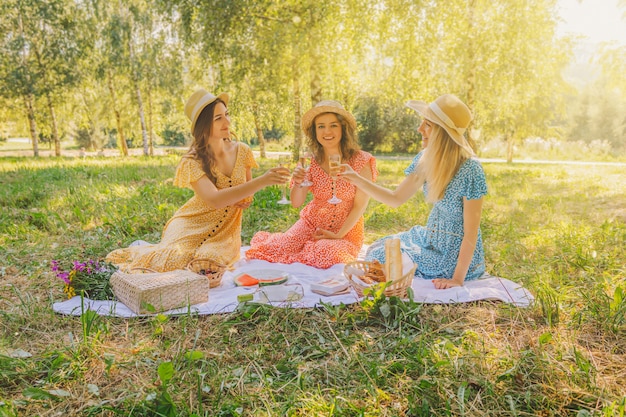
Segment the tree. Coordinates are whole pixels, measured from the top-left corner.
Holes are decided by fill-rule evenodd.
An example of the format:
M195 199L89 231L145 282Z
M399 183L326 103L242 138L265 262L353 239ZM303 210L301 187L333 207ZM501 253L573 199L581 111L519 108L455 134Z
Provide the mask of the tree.
M243 107L254 123L249 125L251 131L262 132L264 128L275 127L292 129L294 139L293 152L296 156L302 139L300 126L301 108L307 109L322 98L337 98L349 108L354 98L350 74L356 73L355 61L339 59L352 53L356 56L360 49L358 39L367 39L352 28L357 8L349 8L350 4L361 2L313 1L262 1L240 0L217 4L211 0L206 0L192 4L182 1L176 2L188 44L188 51L194 44L201 43L213 78L214 88L237 92L236 104ZM259 142L263 147L263 137L257 132ZM289 109L292 116L286 118L285 109ZM286 127L290 119L293 123L291 128ZM338 72L341 80L337 83Z
M370 23L376 28L371 39L373 51L366 59L366 86L371 86L364 93L400 105L408 99L431 100L441 94L450 92L457 95L470 105L475 115L471 136L479 132L484 137L501 135L509 138L509 159L512 159L513 144L530 134L552 134L551 121L563 111L562 97L566 87L559 74L570 56L571 46L567 40L555 38L556 17L554 0L530 3L525 0L502 0L496 3L482 0L417 1L389 0L376 3L371 12Z
M483 116L476 121L484 136L503 135L507 144L507 161L512 162L514 144L530 135L549 136L556 134L550 123L564 111L564 103L562 99L567 88L560 73L571 57L571 47L567 39L557 39L555 35L556 22L554 10L555 0L545 0L531 4L524 0L508 0L499 2L497 8L480 1L480 13L473 13L474 18L481 16L476 26L482 28L481 36L473 43L476 47L472 62L476 69L474 77L464 77L475 80L475 112Z
M571 127L568 133L568 139L573 140L578 140L586 142L590 141L592 137L591 126L591 107L590 100L591 100L589 91L584 91L579 94L576 108L572 110L572 118Z
M126 5L121 2L115 3L110 1L102 0L97 0L90 3L89 13L92 24L96 33L93 60L95 67L95 76L98 81L103 81L107 87L111 99L110 108L114 115L118 139L118 145L123 156L129 156L125 125L122 117L122 109L126 107L121 105L118 89L118 84L127 80L130 72L129 47L130 29L130 23L126 16L128 12Z
M242 138L257 137L264 157L264 131L285 131L295 156L302 142L301 114L321 99L336 99L354 113L361 126L365 146L380 150L409 151L419 144L414 115L402 106L409 99L431 100L443 93L455 93L468 103L476 116L469 136L479 142L488 137L508 137L509 160L516 142L529 135L549 136L557 133L554 122L562 120L564 93L570 94L559 75L571 52L569 40L555 38L556 0L500 0L496 3L483 0L238 0L223 2L215 0L144 0L42 1L41 4L61 4L66 7L48 20L50 39L62 39L63 17L76 7L80 30L91 43L91 49L79 47L67 50L91 51L88 66L74 60L73 75L81 81L79 90L55 73L40 70L54 65L53 56L35 55L26 40L43 36L22 36L17 29L20 15L36 15L31 4L12 0L2 3L1 25L3 54L0 58L2 93L11 100L20 100L34 133L41 122L54 119L35 110L45 105L51 115L62 101L73 114L58 131L72 129L92 132L94 147L102 141L95 136L114 131L123 154L128 154L127 138L141 138L145 154L152 154L156 133L188 130L183 110L184 100L199 85L217 93L230 92L234 132ZM606 67L621 68L623 63L612 54ZM53 43L60 57L73 56ZM59 86L47 91L44 86Z
M45 99L49 112L52 133L55 145L55 155L60 156L60 137L55 109L55 101L63 96L78 80L76 68L87 51L86 37L81 29L82 19L81 11L74 2L63 0L54 0L31 2L8 0L0 4L0 39L2 52L0 59L0 91L6 98L22 98L29 123L34 155L38 157L37 109L38 99ZM40 116L41 121L47 119Z

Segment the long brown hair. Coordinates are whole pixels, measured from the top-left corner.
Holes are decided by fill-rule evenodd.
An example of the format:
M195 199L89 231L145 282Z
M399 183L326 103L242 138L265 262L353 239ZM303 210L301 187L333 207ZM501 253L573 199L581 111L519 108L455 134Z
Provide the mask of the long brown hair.
M200 160L203 170L209 179L216 185L216 175L214 171L216 163L216 158L210 146L208 140L211 135L215 109L217 103L225 104L222 100L216 99L215 101L204 108L198 116L193 132L194 141L190 146L189 156L194 158Z
M342 127L342 138L340 142L340 147L342 158L343 160L348 161L360 150L356 131L346 120L341 114L330 112L336 116ZM320 116L328 113L321 113L315 117L306 133L306 142L314 155L317 162L321 165L324 160L324 149L320 143L316 140L316 125L315 120Z

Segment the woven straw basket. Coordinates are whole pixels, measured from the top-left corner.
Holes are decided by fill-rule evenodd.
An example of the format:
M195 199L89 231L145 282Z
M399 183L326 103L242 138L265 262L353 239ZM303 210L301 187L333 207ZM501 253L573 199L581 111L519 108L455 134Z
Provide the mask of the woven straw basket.
M111 276L110 283L116 298L137 314L145 314L169 310L189 305L204 303L208 301L209 284L206 278L187 270L175 270L166 272L128 273L117 271Z
M209 259L194 259L187 265L186 269L200 275L204 276L208 279L210 288L215 288L221 284L222 277L227 268L226 266L215 262Z
M358 270L362 271L366 274L369 272L373 272L378 275L384 275L383 269L383 264L364 261L356 261L344 265L344 274L348 279L359 297L363 297L366 290L376 291L382 285L387 285L383 291L386 297L396 296L400 298L408 298L407 290L412 284L416 267L415 265L407 274L398 279L389 283L385 281L369 286L365 286L355 280L354 270ZM357 274L356 277L360 278Z

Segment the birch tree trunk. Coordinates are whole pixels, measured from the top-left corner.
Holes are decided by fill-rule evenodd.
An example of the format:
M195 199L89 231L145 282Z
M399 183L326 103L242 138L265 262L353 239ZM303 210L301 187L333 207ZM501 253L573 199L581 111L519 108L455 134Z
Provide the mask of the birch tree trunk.
M148 114L148 127L149 153L150 157L154 155L154 143L153 120L152 97L152 91L149 82L148 84L147 96Z
M260 158L266 158L265 145L266 145L261 124L259 119L258 110L258 106L255 102L253 105L253 115L255 126L257 137L259 142L260 154Z
M294 92L294 140L293 155L294 161L298 159L299 151L301 147L303 136L301 125L301 95L299 81L297 74L297 71L294 71L294 86L293 84ZM297 61L294 65L294 70L297 70Z
M138 108L141 126L142 130L143 150L143 154L148 157L149 153L149 147L147 129L146 125L142 99L138 81L137 81L136 77L133 77L133 82L135 85L136 94L138 103Z
M58 127L57 123L56 116L52 102L51 96L49 91L46 91L45 94L49 109L51 119L52 123L52 135L54 140L55 150L55 156L61 156L60 139L58 133ZM40 68L46 68L42 61L41 55L35 47L34 52L38 63ZM44 84L48 84L48 75L47 71L43 73Z
M54 141L55 151L55 156L61 156L61 152L60 139L58 132L58 127L56 118L56 114L49 94L46 94L51 118L52 126L52 132Z
M467 104L470 109L475 109L476 72L474 44L473 40L473 36L468 36L467 39L467 79ZM474 33L474 26L475 0L468 0L467 13L468 11L468 34ZM475 152L477 151L476 139L474 135L473 122L467 132L467 138L470 145Z
M507 150L506 155L506 159L507 163L512 163L513 161L514 147L514 138L512 134L511 133L507 133L506 138Z
M120 148L123 156L129 156L128 148L124 134L122 125L120 111L119 113L117 102L115 90L113 84L112 76L110 70L108 70L107 75L108 87L112 98L113 106L113 110L115 115L118 131L120 143Z
M37 134L37 130L34 112L33 98L32 94L28 93L24 97L25 106L27 115L33 148L34 156L39 157L38 139Z
M317 103L322 100L323 96L322 91L321 80L319 68L319 61L318 56L317 47L312 47L312 53L310 69L310 78L311 100L311 105L315 105Z
M129 46L131 65L131 77L133 85L134 86L137 99L139 116L140 120L142 134L143 152L144 156L149 156L149 147L147 129L145 119L145 114L143 106L139 80L139 76L137 68L135 65L135 59L134 50L131 36L131 40L129 40Z

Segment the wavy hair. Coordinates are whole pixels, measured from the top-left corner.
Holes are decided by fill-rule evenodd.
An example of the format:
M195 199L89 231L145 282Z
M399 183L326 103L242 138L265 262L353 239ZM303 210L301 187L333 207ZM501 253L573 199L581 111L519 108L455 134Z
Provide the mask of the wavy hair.
M351 160L354 155L360 150L360 148L356 131L346 120L342 115L332 112L318 114L306 133L306 143L311 150L318 164L322 164L325 157L323 146L316 140L316 125L315 121L320 115L331 113L336 116L342 127L342 138L340 142L340 147L342 158L347 161Z
M216 158L210 146L208 140L212 132L212 128L215 108L218 102L226 105L222 100L217 99L202 110L197 119L193 132L194 140L190 147L188 157L193 157L201 162L203 170L211 182L215 184L217 180L215 172ZM225 140L231 140L229 138Z
M457 144L442 127L433 123L428 145L418 163L417 174L426 181L428 192L426 199L429 203L434 203L440 200L444 197L447 186L456 174L461 166L470 156L470 155Z

